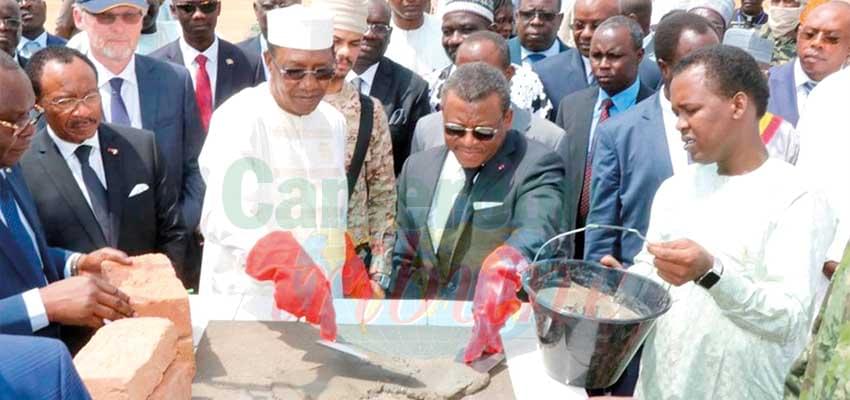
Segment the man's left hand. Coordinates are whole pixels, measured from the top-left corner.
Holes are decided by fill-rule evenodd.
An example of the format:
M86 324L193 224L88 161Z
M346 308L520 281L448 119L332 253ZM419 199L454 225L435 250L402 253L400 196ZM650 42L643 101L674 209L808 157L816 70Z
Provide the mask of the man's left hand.
M131 265L132 262L125 252L113 248L105 247L90 253L81 255L77 262L77 268L80 273L89 273L97 275L101 274L101 266L104 261L112 261L124 265Z
M647 244L648 251L655 256L654 262L658 275L666 281L676 286L680 286L686 283L694 281L711 269L714 263L714 257L701 246L690 239L682 239L668 242Z

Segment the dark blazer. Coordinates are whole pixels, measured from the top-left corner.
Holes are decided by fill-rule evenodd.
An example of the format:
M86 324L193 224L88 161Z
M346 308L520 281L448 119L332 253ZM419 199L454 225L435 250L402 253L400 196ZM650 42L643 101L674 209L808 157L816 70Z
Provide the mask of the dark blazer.
M219 38L218 51L216 84L215 91L214 108L218 107L234 94L245 88L255 86L253 67L241 50L231 43ZM185 66L184 59L180 48L179 38L148 55L153 58L174 63L180 66Z
M581 90L566 97L560 104L557 115L556 124L565 130L567 143L566 172L567 183L567 207L568 229L574 229L581 221L576 221L578 206L581 194L581 189L584 183L584 172L588 154L587 150L590 138L590 131L593 120L593 110L599 94L599 88L595 86ZM636 104L652 95L653 91L641 82L636 99Z
M264 61L263 61L260 37L258 35L236 44L246 57L253 71L253 80L255 85L266 81L267 79L263 65Z
M67 44L67 40L61 37L53 35L49 33L48 32L46 42L47 46L64 46Z
M161 154L161 159L166 160L167 174L172 186L181 188L179 199L182 223L190 233L198 226L205 187L198 165L198 159L205 137L194 95L194 89L190 75L184 67L137 54L135 55L136 73L139 87L146 89L139 91L142 125L144 129L154 132Z
M510 130L501 147L489 162L482 168L474 185L459 227L460 233L457 237L450 260L439 260L433 249L431 236L427 222L442 166L449 150L442 146L411 155L404 167L398 183L397 231L393 257L393 281L391 293L394 297L469 300L473 298L478 272L485 258L495 249L505 243L515 247L531 260L544 241L563 229L562 209L564 168L561 159L542 144L528 140L518 132Z
M176 188L168 184L165 172L165 163L159 157L153 133L119 125L101 124L98 132L107 187L109 208L112 214L111 237L105 237L68 166L46 129L42 129L37 133L32 146L22 159L21 166L28 187L33 194L39 217L45 223L47 244L81 252L90 252L106 246L118 248L132 256L155 252L165 253L178 268L183 265L186 242L186 232L179 218ZM149 189L129 195L138 185L146 185Z
M522 64L521 55L521 44L518 36L517 36L507 41L510 55L511 63L516 64ZM559 53L563 53L569 49L559 38L556 38L559 48Z
M794 77L794 64L797 59L795 58L786 63L770 68L768 81L770 93L767 109L770 112L781 117L796 127L799 118L799 112L797 100L797 84Z
M22 336L16 335L0 335L0 392L0 396L4 399L50 399L79 400L90 399L89 395L76 370L67 348L62 342L53 339Z
M393 61L386 57L381 57L369 95L380 100L387 115L392 142L395 170L396 176L400 173L403 165L410 153L410 147L415 127L420 118L430 113L428 84L414 72Z
M19 66L23 69L26 69L27 64L28 66L29 59L19 54L17 56Z
M565 96L588 87L584 65L579 51L571 47L566 51L555 56L549 57L535 64L533 68L542 81L546 93L553 105L553 110L559 110L559 105ZM649 88L657 90L662 84L660 71L656 63L645 57L641 62L639 68L639 76L643 85ZM550 115L550 119L554 120L556 116L554 112Z
M33 334L29 317L21 294L30 289L43 287L64 277L64 266L71 253L61 249L48 247L43 229L39 220L35 204L21 174L20 167L15 165L7 175L15 196L18 206L32 229L41 259L42 266L35 266L26 264L24 254L5 224L0 224L0 296L0 333L27 335ZM57 325L53 324L35 333L58 338L59 332Z
M662 182L673 175L672 167L659 98L663 93L657 93L626 112L613 116L597 129L592 171L591 206L587 219L587 223L608 224L634 228L645 234L648 228L651 206L656 192ZM603 229L586 231L585 259L596 261L609 254L628 265L633 263L633 259L641 250L643 243L636 235Z

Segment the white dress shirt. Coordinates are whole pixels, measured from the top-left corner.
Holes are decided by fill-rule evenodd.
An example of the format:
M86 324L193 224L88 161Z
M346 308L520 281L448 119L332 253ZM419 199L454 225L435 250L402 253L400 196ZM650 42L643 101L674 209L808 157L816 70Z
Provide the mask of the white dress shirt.
M217 74L217 63L219 44L219 40L216 35L213 42L205 51L201 52L191 46L181 37L178 41L179 47L183 56L183 61L185 66L190 73L193 83L193 87L197 88L197 81L196 79L199 66L196 59L199 54L203 54L207 59L205 66L210 81L213 106L215 106Z
M100 147L99 135L96 131L93 136L79 144L66 141L57 136L48 124L47 129L48 134L58 149L60 153L70 170L78 186L91 209L91 201L82 173L82 167L80 162L75 153L78 147L84 145L88 145L92 148L89 154L89 164L105 189L108 189Z
M681 133L676 127L678 118L673 112L671 103L664 94L664 86L658 90L658 97L661 109L666 140L668 147L669 155L674 175L682 171L689 166L688 152L684 149L684 143L681 137Z
M442 34L442 19L425 13L423 25L413 30L403 30L391 22L392 30L385 56L424 77L426 75L436 70L440 70L451 64L451 60L447 56L441 42Z
M814 82L805 72L802 68L799 58L794 59L793 71L794 81L797 98L798 115L802 116L804 114L810 93L810 88L808 91L805 86L809 81Z
M133 55L124 70L118 74L114 74L99 62L95 57L91 56L89 58L95 66L98 74L98 85L100 94L102 98L102 106L104 119L108 122L111 122L111 108L112 90L110 82L112 78L119 77L123 79L121 90L121 95L129 117L131 122L131 126L138 129L142 129L142 121L139 92L139 88L135 68L135 56Z
M583 56L581 56L584 67L584 69L586 76L585 78L589 85L594 85L595 83L595 77L593 74L591 64L589 58L586 57L582 55Z
M466 176L462 167L452 151L448 151L437 183L428 218L428 227L433 247L434 253L436 254L449 217L456 197L464 187L466 180Z
M360 75L356 74L353 70L350 70L346 77L346 82L352 82L355 78L360 78L361 82L359 88L361 93L365 95L370 95L371 90L377 70L379 66L380 62L378 62L371 66Z
M18 54L31 42L38 43L40 49L47 48L47 32L45 31L34 39L31 40L23 36L20 37L20 41L17 47ZM24 57L31 57L33 54L25 54Z
M528 56L532 54L540 54L546 57L553 56L559 54L560 50L560 44L557 39L552 42L554 43L547 49L539 52L534 52L527 49L523 46L520 47L522 66L530 68L533 64Z

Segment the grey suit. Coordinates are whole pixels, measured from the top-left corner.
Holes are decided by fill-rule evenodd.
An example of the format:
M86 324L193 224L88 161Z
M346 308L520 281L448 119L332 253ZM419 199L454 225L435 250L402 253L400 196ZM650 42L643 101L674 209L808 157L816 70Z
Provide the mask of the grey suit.
M264 63L262 56L260 37L259 34L236 44L236 46L240 48L246 57L251 66L251 67L254 72L254 85L258 85L260 83L264 82L268 79L265 74Z
M539 143L527 139L515 130L510 130L501 148L481 169L474 184L456 236L449 259L440 259L434 250L428 220L443 165L449 150L444 145L411 155L400 176L398 187L397 235L393 255L393 282L390 292L393 297L414 298L439 298L459 300L472 300L479 270L484 259L497 247L507 244L521 251L528 259L532 258L544 241L563 229L563 220L564 171L562 159ZM475 210L477 202L489 202L496 205Z
M527 137L535 140L543 144L563 158L567 155L565 148L564 130L546 119L532 115L527 111L512 104L513 118L512 129L522 133ZM442 111L438 111L430 114L420 119L416 126L411 147L411 154L445 145Z

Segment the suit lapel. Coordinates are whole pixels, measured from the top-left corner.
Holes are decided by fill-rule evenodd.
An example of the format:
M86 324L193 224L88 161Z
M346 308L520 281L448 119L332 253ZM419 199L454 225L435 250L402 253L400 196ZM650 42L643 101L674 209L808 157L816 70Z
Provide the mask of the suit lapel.
M40 131L38 138L39 161L44 171L58 191L68 204L71 211L80 222L92 242L96 244L106 245L107 241L97 222L91 209L80 189L66 162L46 131Z
M219 42L217 68L217 72L215 92L215 103L213 109L214 109L221 105L225 100L225 96L232 91L232 86L233 68L235 67L232 56L228 54L220 39Z
M158 109L158 94L167 95L168 91L158 87L160 80L150 76L153 65L149 63L137 54L135 58L135 63L137 79L137 84L140 88L145 86L146 90L139 90L139 95L142 124L143 128L149 130L155 130L156 117Z
M579 78L579 80L581 83L581 87L584 88L591 86L587 82L587 72L585 69L585 65L581 54L578 49L573 49L572 54L572 62L582 74Z
M661 109L659 96L663 96L663 92L659 92L647 99L647 102L652 102L652 107L648 107L642 116L650 128L645 131L651 134L645 139L655 146L656 150L666 162L666 168L670 173L667 175L672 175L673 168L670 156L669 144L667 140L667 132L664 124L663 113ZM660 132L660 135L652 134L654 132ZM656 162L652 164L658 165Z
M39 268L26 265L27 264L20 262L26 259L24 254L17 244L8 227L4 223L0 228L0 249L7 257L15 270L25 283L32 287L39 287L43 285L43 281L37 272ZM9 279L5 277L3 279Z
M19 181L17 165L11 173L7 173L7 178L18 206L22 212L33 233L35 243L44 270L39 272L39 266L30 266L20 262L27 259L5 223L0 230L0 247L9 257L21 277L30 284L35 287L43 286L44 281L43 277L47 277L48 283L58 279L57 274L47 262L50 258L46 255L47 250L39 240L38 233L40 229L37 214L31 205L32 201L29 197L24 195L27 189Z
M434 161L441 168L426 168L418 175L422 177L422 184L427 193L424 206L428 211L420 216L424 219L416 222L421 226L426 226L427 248L429 251L433 252L433 237L430 231L430 227L428 223L429 216L432 210L433 203L439 181L448 151L447 146L442 146L441 150ZM434 255L436 259L436 253Z
M587 151L590 139L590 132L593 121L594 109L599 93L599 89L586 92L588 96L581 100L585 103L577 107L577 131L579 135L577 142L578 147L574 154L582 160L580 165L585 165L587 157Z
M388 93L393 80L392 72L390 69L391 65L383 56L380 62L379 62L377 70L370 89L370 96L380 99L388 98Z
M123 182L124 169L120 159L121 155L117 144L115 140L115 133L108 127L101 125L100 131L101 153L107 184L107 192L111 227L110 232L112 233L111 237L107 239L110 246L116 247L120 230L120 223L123 211L123 196L125 192Z

